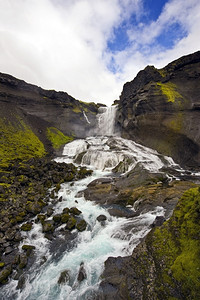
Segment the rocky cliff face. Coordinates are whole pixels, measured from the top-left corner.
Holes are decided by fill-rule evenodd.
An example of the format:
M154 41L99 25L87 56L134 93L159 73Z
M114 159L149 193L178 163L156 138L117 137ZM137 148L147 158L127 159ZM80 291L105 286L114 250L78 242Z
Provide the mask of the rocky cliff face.
M157 69L152 66L148 66L142 71L140 71L134 80L125 84L119 101L118 122L121 128L122 136L131 139L133 139L162 153L173 157L177 163L187 166L198 166L200 162L200 154L199 150L200 144L200 101L199 97L200 91L200 51L195 53L181 58L171 63L162 69Z
M13 141L11 142L15 143L13 136L14 132L18 135L18 143L19 141L19 131L30 136L30 131L32 137L35 135L33 144L37 140L36 147L42 147L41 142L43 145L44 149L41 149L40 157L45 151L50 152L58 150L61 145L76 137L80 138L85 137L88 131L94 126L95 118L98 109L98 105L91 103L85 103L77 100L64 92L57 92L53 90L46 90L17 79L9 75L0 73L0 101L1 103L0 118L1 131L3 132L3 144L5 135L12 136ZM24 144L22 140L20 144ZM30 148L30 144L26 146ZM34 149L28 149L31 151Z

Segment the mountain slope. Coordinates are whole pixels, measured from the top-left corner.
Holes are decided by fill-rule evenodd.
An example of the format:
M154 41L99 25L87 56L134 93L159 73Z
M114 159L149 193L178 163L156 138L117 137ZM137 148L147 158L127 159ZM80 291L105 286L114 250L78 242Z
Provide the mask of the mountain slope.
M39 157L56 152L61 146L76 137L85 137L86 133L94 125L96 112L97 114L98 105L91 103L85 103L77 100L63 92L57 92L53 90L45 90L39 87L30 84L6 74L0 73L0 101L1 105L0 116L0 124L1 134L0 138L1 146L1 163L7 163L11 160L16 159L29 159L34 156ZM90 122L89 124L85 117L84 114L86 114Z
M193 167L199 165L200 161L200 100L199 96L200 92L200 51L195 53L181 58L171 63L162 69L157 69L152 66L148 66L142 71L140 71L134 80L125 84L119 101L118 120L122 132L122 136L128 138L133 139L162 153L173 157L175 161L183 165Z

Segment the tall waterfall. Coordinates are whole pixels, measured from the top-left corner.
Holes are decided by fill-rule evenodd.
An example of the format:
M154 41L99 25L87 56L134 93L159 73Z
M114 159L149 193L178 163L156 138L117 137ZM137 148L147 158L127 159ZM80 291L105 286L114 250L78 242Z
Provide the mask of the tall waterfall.
M115 126L115 119L117 107L115 104L115 106L107 107L101 107L99 108L99 112L97 116L97 122L96 135L105 136L112 136L116 135Z

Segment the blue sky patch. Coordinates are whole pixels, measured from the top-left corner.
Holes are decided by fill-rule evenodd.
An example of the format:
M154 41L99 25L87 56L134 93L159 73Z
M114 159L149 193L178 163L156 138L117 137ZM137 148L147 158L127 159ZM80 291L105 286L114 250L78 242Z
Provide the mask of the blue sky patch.
M161 33L159 37L157 37L155 42L161 46L161 47L169 49L170 48L172 48L177 41L183 38L187 35L187 33L179 23L173 23L172 25L168 27Z
M108 41L107 45L108 49L112 52L122 51L128 47L129 45L129 39L127 33L127 24L125 23L119 26L120 27L115 28L113 33L114 37L113 39Z

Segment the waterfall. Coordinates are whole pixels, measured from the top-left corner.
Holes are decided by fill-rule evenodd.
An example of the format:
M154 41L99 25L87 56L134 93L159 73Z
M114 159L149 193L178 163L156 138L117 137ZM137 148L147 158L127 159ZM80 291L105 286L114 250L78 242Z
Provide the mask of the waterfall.
M97 122L96 135L101 136L112 136L116 135L115 128L115 118L117 109L117 105L109 107L101 107L99 108L99 112L97 116Z

